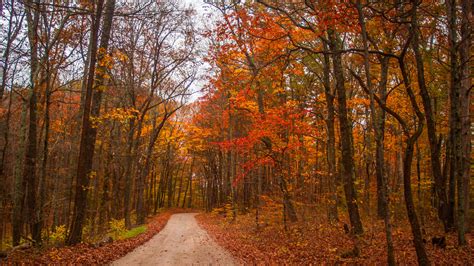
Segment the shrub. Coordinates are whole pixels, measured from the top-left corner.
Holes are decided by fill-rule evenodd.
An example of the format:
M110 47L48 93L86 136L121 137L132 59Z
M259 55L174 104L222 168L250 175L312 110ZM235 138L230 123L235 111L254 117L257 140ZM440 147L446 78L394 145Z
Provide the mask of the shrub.
M50 239L53 244L57 244L64 243L66 236L67 231L65 225L59 225L61 226L56 226L49 236Z
M124 235L127 231L126 227L125 226L125 220L123 219L120 220L116 219L112 219L109 223L110 228L111 230L111 234L114 240L115 239L120 239L122 235Z

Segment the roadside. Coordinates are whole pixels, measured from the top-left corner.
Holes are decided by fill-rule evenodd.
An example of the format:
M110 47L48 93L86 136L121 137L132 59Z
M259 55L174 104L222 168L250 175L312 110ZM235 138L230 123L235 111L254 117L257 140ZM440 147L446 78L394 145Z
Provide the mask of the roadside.
M230 217L215 213L206 213L196 216L198 222L218 244L225 248L237 259L241 260L244 264L257 265L290 264L337 264L341 263L370 265L386 263L386 247L383 222L374 220L367 224L366 232L359 240L360 253L359 257L353 257L348 252L353 249L353 240L344 231L344 223L340 222L330 225L320 217L316 216L312 217L306 216L304 221L288 224L287 231L282 224L281 217L272 216L268 213L260 213L260 221L258 231L255 225L255 212L239 215L236 221L232 222ZM474 237L472 233L466 235L469 245L465 248L457 248L456 243L456 234L446 234L446 248L433 247L429 237L425 246L429 255L436 264L447 265L470 265L474 260ZM398 264L416 264L416 256L408 224L399 221L400 226L393 227L393 234L396 260Z
M163 229L167 223L171 215L182 210L168 210L148 220L146 231L134 237L122 240L117 240L110 243L105 243L101 246L86 243L82 243L74 246L56 247L40 249L32 248L16 250L8 255L6 259L0 259L0 264L102 264L109 263L125 255L149 240Z

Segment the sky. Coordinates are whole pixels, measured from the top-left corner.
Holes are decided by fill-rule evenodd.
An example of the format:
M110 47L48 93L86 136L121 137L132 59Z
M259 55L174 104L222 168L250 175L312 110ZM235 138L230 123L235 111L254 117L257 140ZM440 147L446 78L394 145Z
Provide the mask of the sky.
M205 1L203 0L184 0L184 3L193 5L198 13L199 14L204 14L206 10L206 7L204 6L209 6L203 2Z
M214 19L219 13L215 8L205 3L204 4L204 0L181 0L187 5L191 5L196 11L198 19L196 20L197 26L202 27L203 27L207 24L208 25L214 21Z
M196 11L196 15L195 26L199 29L212 28L212 24L215 18L219 15L218 11L209 5L204 2L204 0L176 0L187 6L191 5ZM206 80L200 79L202 80L197 80L191 85L191 89L196 92L200 91L206 83ZM202 60L199 61L203 62L199 68L198 72L201 77L209 72L210 65L206 63ZM207 53L208 46L205 39L201 38L200 41L199 48L202 52L201 53L204 57ZM201 95L200 93L196 93L192 95L190 100L193 101L197 100ZM0 29L3 29L5 27L5 21L3 15L0 19ZM0 55L3 54L2 47L4 45L0 45ZM0 58L0 70L2 66L2 58ZM0 40L3 36L3 30L0 33ZM28 82L28 79L24 78L26 79L22 82ZM0 76L0 82L3 78ZM0 75L4 72L0 71ZM19 80L18 75L16 80Z
M196 11L197 18L196 21L196 26L201 29L203 29L211 27L214 20L211 18L217 16L218 12L212 7L204 2L204 0L183 0L186 4L193 6ZM196 101L202 94L198 92L201 91L206 82L207 81L202 79L194 82L191 86L192 90L196 92L190 99L191 102ZM199 74L202 76L209 71L210 65L202 61L202 64L199 70ZM203 51L204 55L207 51L207 45L206 40L201 40L200 46Z

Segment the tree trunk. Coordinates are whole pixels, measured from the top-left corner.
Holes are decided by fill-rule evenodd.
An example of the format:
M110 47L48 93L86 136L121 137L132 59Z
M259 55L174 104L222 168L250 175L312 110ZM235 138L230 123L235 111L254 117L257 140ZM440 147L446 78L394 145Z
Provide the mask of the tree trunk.
M7 178L4 172L4 167L5 155L6 155L9 142L10 121L12 113L11 111L13 96L12 98L13 93L9 93L9 99L5 122L4 142L4 146L2 150L1 160L0 165L0 182L3 184L7 184ZM12 199L6 195L8 190L9 190L8 186L4 185L0 190L1 197L0 198L0 206L2 211L0 221L1 225L0 230L0 252L3 251L3 247L5 235L6 225L6 220L9 218L6 218L5 211L7 205L7 201ZM13 197L16 197L15 193Z
M415 96L412 90L408 74L406 71L406 66L404 60L406 50L404 50L398 61L406 91L410 99L410 101L418 119L418 127L415 132L410 136L409 130L406 124L403 127L406 138L406 145L403 163L403 179L405 203L410 224L412 231L414 244L416 251L419 265L429 265L430 263L424 246L423 239L413 199L411 187L411 167L413 156L414 145L416 141L421 134L422 133L424 117L418 107Z
M382 202L378 208L384 210L383 218L384 218L385 231L387 244L387 261L389 265L396 265L395 260L390 217L389 198L389 187L387 174L385 172L384 138L385 126L385 111L382 107L377 114L376 119L375 137L376 141L376 172L378 183L380 180L382 193L382 198L377 200L382 200ZM389 58L384 56L381 60L381 74L379 86L380 92L380 96L382 100L385 104L386 96L387 82L388 76Z
M460 55L461 61L460 63L461 85L460 89L461 93L460 101L461 127L461 153L462 167L459 172L462 174L463 184L462 191L458 192L463 194L464 206L462 206L464 209L463 217L459 215L459 220L462 224L461 231L459 231L457 242L467 244L464 233L469 230L469 213L470 193L471 167L471 118L470 114L472 81L471 71L472 63L472 52L471 52L473 36L472 30L473 11L472 1L468 0L462 0L461 3L461 34Z
M442 221L447 232L449 230L447 222L447 203L445 182L442 175L438 139L436 133L436 128L434 114L431 102L431 98L428 91L425 80L424 68L422 55L420 51L420 43L417 13L417 4L415 3L413 14L412 13L411 30L413 35L412 46L415 56L417 72L417 77L419 90L422 100L425 116L430 149L431 168L434 179L434 186L438 200L438 216Z
M411 166L413 157L414 143L418 137L412 136L407 139L406 144L406 148L404 156L403 178L405 202L408 216L410 224L412 229L413 239L417 255L419 265L430 265L424 246L421 230L416 212L415 207L413 200L411 188ZM421 129L420 132L421 135Z
M145 164L139 176L139 180L137 185L138 189L137 217L137 224L141 224L145 223L145 218L144 197L143 190L144 192L144 183L147 176L148 176L151 164L153 148L158 137L167 120L177 109L170 112L166 112L158 125L156 125L156 119L153 123L153 130L149 142L146 153ZM168 202L168 207L171 207L172 196L168 194L169 197ZM170 146L168 146L168 152L171 152ZM168 160L171 160L171 156L168 156Z
M356 192L354 185L354 168L352 140L352 131L351 124L349 120L346 99L346 92L342 61L342 56L340 52L340 44L335 32L329 31L329 45L332 52L334 76L335 76L338 107L342 158L342 176L344 184L344 190L353 234L363 234L363 228L359 213Z
M103 0L99 0L96 6L96 10L92 20L91 34L89 46L90 48L90 57L87 78L84 82L86 82L86 95L84 99L84 104L82 118L82 125L81 140L76 179L76 190L74 202L73 217L70 225L68 238L66 242L69 246L80 242L82 238L82 229L85 216L87 196L87 192L89 184L89 178L90 170L87 169L87 158L90 151L86 150L86 145L89 140L87 140L90 129L90 117L92 97L92 92L97 56L97 47L99 31L99 27L102 14L103 4Z
M193 191L192 188L193 188L192 183L192 179L193 175L191 171L191 174L189 176L189 198L187 206L187 208L192 208Z
M185 168L186 162L186 161L179 167L181 168L180 171L181 172L177 177L179 176L179 187L177 195L177 197L175 205L177 207L181 206L180 205L182 191L183 183L186 167Z
M39 184L39 201L38 210L40 222L40 227L43 227L44 207L46 200L47 177L48 171L47 171L49 151L50 120L51 92L51 78L50 67L49 63L46 63L45 80L45 99L44 122L44 129L43 152L42 150L43 155L41 169L41 174Z
M462 81L463 77L463 73L468 73L469 63L469 51L464 50L471 45L465 43L461 50L461 45L469 40L462 40L459 42L457 36L458 29L457 22L457 4L455 0L447 0L446 4L448 20L448 32L450 68L450 91L449 95L450 101L450 142L451 146L450 167L450 173L454 176L450 176L450 181L457 183L457 220L458 244L462 246L467 244L465 237L465 225L466 203L465 199L466 185L465 173L470 173L464 169L471 167L465 164L469 162L469 158L465 158L470 148L466 148L466 144L470 146L470 136L464 137L463 133L469 134L471 124L463 125L463 120L469 121L468 117L463 119L463 113L469 114L468 108L470 88L464 88L463 84L468 84L469 81ZM461 25L463 38L469 38L470 33L465 31L469 29L469 14L464 14L470 9L470 5L462 2L462 23L467 25ZM455 191L450 191L453 198ZM462 141L468 141L465 145ZM466 77L466 80L470 79Z
M135 119L132 118L129 123L130 131L128 132L127 141L128 146L127 147L125 167L124 176L125 181L124 194L124 214L125 224L126 228L131 229L131 222L130 215L131 211L130 207L132 184L132 179L131 175L132 171L132 163L134 160L133 151L134 143L135 123ZM137 134L137 138L139 138L139 134Z
M374 92L372 82L370 67L368 38L366 28L365 19L365 15L360 0L357 0L356 6L358 13L358 21L361 28L362 38L364 50L364 68L366 79L365 83L369 92L369 99L370 103L369 107L371 115L366 119L370 119L370 125L375 136L379 133L377 129L376 119L377 115L374 102ZM366 199L366 204L368 208L368 211L370 211L370 198L368 193L370 186L370 167L373 161L372 138L369 132L366 136L368 153L366 163L366 170L367 174L366 189L365 189L367 194ZM386 206L383 205L384 201L383 200L383 189L381 189L381 181L377 175L377 211L379 219L384 217L384 215Z
M23 166L21 158L24 156L26 140L26 132L27 106L27 102L22 103L21 120L20 124L21 126L19 140L20 138L19 148L16 155L16 162L14 174L15 178L13 192L14 192L13 201L12 226L12 240L13 246L19 245L21 240L21 235L24 221L23 216L24 203L25 191L23 179L22 175L21 170Z
M89 187L89 177L91 173L92 167L97 129L92 124L91 118L96 117L100 114L100 107L101 97L105 79L105 66L99 67L96 74L96 62L105 58L110 37L111 27L115 5L115 0L108 0L105 6L105 15L102 28L102 35L99 50L97 46L100 20L102 15L103 0L98 0L97 9L92 27L91 36L91 54L86 94L84 105L80 150L78 161L75 203L74 208L73 219L70 228L67 244L72 245L80 242L82 238L82 229L85 218L87 203L87 194ZM95 90L93 90L94 86L94 80L96 83Z
M330 59L328 53L324 54L323 69L323 84L325 91L326 104L327 108L327 118L325 119L327 130L327 146L328 178L330 197L331 201L329 205L328 217L330 221L337 221L338 217L337 202L338 204L337 186L336 157L336 148L335 125L335 118L334 95L331 89L330 76ZM329 50L326 43L323 43L325 51L326 52Z
M25 155L23 178L23 182L26 182L26 189L25 193L30 227L34 244L37 245L41 244L41 225L37 210L36 194L37 178L36 174L37 152L37 103L38 79L38 74L40 67L38 59L38 36L37 32L39 23L39 1L27 1L25 4L28 28L28 37L30 48L30 62L31 66L30 73L30 83L31 89L29 101L29 108L28 133L26 150Z

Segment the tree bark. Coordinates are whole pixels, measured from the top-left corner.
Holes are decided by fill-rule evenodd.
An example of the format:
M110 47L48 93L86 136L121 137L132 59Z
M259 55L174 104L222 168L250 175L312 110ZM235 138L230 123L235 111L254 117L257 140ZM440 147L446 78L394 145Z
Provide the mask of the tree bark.
M383 202L379 208L384 210L383 216L384 220L387 248L387 263L390 265L396 265L392 237L389 202L389 190L388 178L385 172L384 138L385 126L385 111L382 107L377 114L376 119L376 133L375 137L376 141L376 170L377 180L381 180L382 198L377 200L382 200ZM380 96L382 100L385 104L386 96L387 82L388 76L389 58L384 56L381 60L381 74L379 87L380 91Z
M450 154L450 203L454 203L455 191L457 187L457 210L456 214L458 238L458 244L462 246L467 244L465 236L466 224L465 226L469 193L470 153L471 140L470 139L470 116L469 118L471 80L470 76L470 47L472 39L470 30L472 19L472 6L470 1L461 1L461 24L458 28L457 4L455 0L448 0L446 3L448 22L448 40L450 72L450 91L449 95L450 103L450 122L449 141L451 145ZM454 215L454 204L450 204L451 209L450 213ZM461 40L458 41L458 33L459 29L461 33ZM451 217L450 221L455 221L454 217Z
M34 244L37 245L41 244L41 225L37 210L38 210L36 195L37 178L36 174L37 152L37 94L39 84L38 77L38 73L40 68L38 56L38 36L37 32L39 23L39 1L27 1L24 3L25 7L28 27L28 37L30 49L30 87L31 85L28 111L29 111L27 144L26 148L23 175L23 182L26 182L26 189L25 193L30 227Z
M156 119L154 122L153 129L152 133L150 137L145 159L145 164L142 171L139 175L139 180L137 185L138 189L137 208L137 224L141 224L145 223L145 219L144 196L143 192L144 190L144 186L145 178L148 176L152 158L152 154L155 143L161 131L169 117L176 111L176 109L168 113L167 111L158 125L156 125ZM172 207L170 205L173 197L169 197L168 202L168 207ZM169 145L169 151L171 151ZM172 181L169 185L171 186ZM170 160L172 158L167 158Z
M330 76L330 59L328 53L324 53L323 70L323 83L326 101L327 112L327 116L325 120L327 129L327 148L328 176L331 203L329 205L328 217L330 221L337 221L338 217L337 202L338 204L337 186L336 157L335 116L334 98L335 97L331 89ZM329 50L326 43L323 43L325 51L326 52L330 51Z
M403 126L406 137L406 144L403 163L403 179L405 203L410 224L412 229L413 239L419 265L429 265L430 263L424 246L422 234L413 199L411 187L411 167L413 156L414 145L416 141L421 134L422 133L424 117L418 107L415 96L412 89L408 74L406 71L406 67L404 59L406 50L405 50L399 58L399 67L401 71L405 88L410 99L410 101L418 119L418 127L415 133L410 135L409 130L406 124Z
M21 124L20 133L19 148L16 155L16 162L14 174L15 178L13 192L14 192L13 201L12 224L12 243L14 247L20 244L22 231L24 222L23 217L25 191L23 177L21 171L21 169L23 166L21 158L24 156L26 141L26 134L27 128L26 124L27 116L27 102L22 103L21 119L20 126Z
M105 80L105 66L99 67L96 74L96 61L100 62L106 55L110 37L111 27L115 5L115 0L108 0L105 6L105 15L102 28L102 35L100 43L100 48L97 48L99 29L103 6L103 0L98 0L97 9L92 27L91 35L91 54L85 101L84 104L80 150L78 162L75 203L73 217L67 242L70 245L75 244L80 242L82 238L82 230L87 204L87 194L92 167L97 130L92 123L91 118L97 118L100 113L100 105L103 87ZM94 80L96 84L94 91Z
M422 55L420 51L420 42L417 13L417 1L414 1L414 11L412 12L411 25L411 30L413 33L412 48L414 52L416 64L419 92L421 96L424 110L424 114L426 121L428 137L430 150L431 168L434 179L434 186L438 200L438 216L442 221L447 232L450 229L447 222L447 202L445 182L442 175L438 139L436 132L436 128L434 114L431 102L431 98L429 94L425 79L425 73Z
M461 80L461 101L460 105L461 111L461 151L462 169L460 169L460 175L462 175L463 183L462 191L457 192L463 194L463 199L458 199L464 201L464 213L459 216L462 231L458 231L458 242L462 244L467 244L464 233L469 230L469 214L471 170L471 147L472 143L471 136L471 122L470 109L471 105L472 73L472 39L473 41L472 25L474 8L471 0L461 0L461 36L460 53L461 63L460 68Z
M361 28L362 41L363 45L364 53L363 57L364 59L364 68L366 80L366 85L369 92L369 100L370 102L369 107L371 115L370 116L370 125L375 137L379 133L376 122L377 113L375 108L374 99L374 93L370 68L369 53L369 48L367 32L366 27L365 16L361 2L358 0L355 5L358 12L358 21ZM379 174L376 174L377 180L377 213L379 218L383 218L384 216L386 206L384 205L383 196L384 192L382 188L382 181ZM370 167L373 161L372 138L370 134L367 134L366 138L367 140L367 146L368 152L366 164L367 180L366 184L366 188L370 188ZM370 211L370 199L367 194L366 203ZM367 192L370 190L366 189Z
M358 235L364 232L358 208L357 200L357 196L354 184L354 166L352 140L352 131L351 124L349 120L346 99L346 93L344 76L343 72L342 57L340 50L340 44L335 32L331 31L329 33L329 46L332 51L333 69L336 82L336 87L335 85L337 96L340 134L342 158L342 170L341 172L344 184L344 189L352 230L354 234Z
M131 220L130 215L131 211L130 207L131 205L130 200L131 202L132 180L131 174L132 172L132 163L135 157L133 155L134 151L133 146L134 148L135 121L136 121L133 117L129 123L130 130L127 136L127 143L126 158L124 176L125 181L124 194L124 210L123 208L124 214L125 224L126 228L130 229L132 225L131 224ZM137 138L140 137L138 133Z

